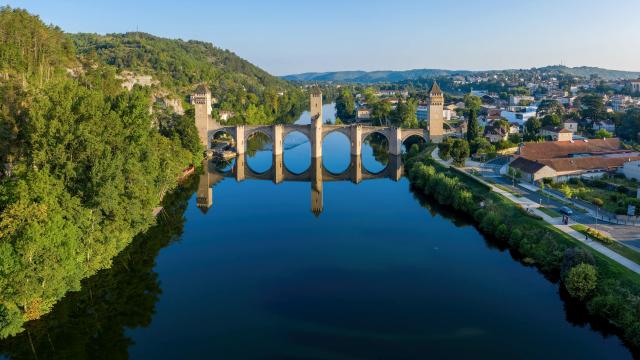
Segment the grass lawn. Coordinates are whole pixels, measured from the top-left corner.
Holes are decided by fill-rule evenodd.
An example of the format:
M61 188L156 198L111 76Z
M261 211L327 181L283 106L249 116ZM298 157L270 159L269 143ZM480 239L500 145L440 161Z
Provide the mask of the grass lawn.
M614 240L612 240L612 243L608 244L602 243L610 249L636 263L640 265L640 252L637 251ZM570 227L583 234L587 235L587 229L588 227L582 224L575 224Z
M562 217L562 214L550 208L544 207L539 207L538 209L546 214L551 217L554 218Z

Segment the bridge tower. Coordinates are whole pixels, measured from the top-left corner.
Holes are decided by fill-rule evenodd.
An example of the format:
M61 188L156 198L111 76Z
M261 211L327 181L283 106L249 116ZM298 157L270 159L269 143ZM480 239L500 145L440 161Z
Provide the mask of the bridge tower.
M310 100L311 130L310 133L311 147L312 158L322 157L322 132L323 124L322 101L322 94L319 88L315 88L311 91Z
M212 108L211 92L207 86L201 84L197 87L195 92L191 96L191 103L194 107L195 113L195 122L199 137L202 145L205 146L205 149L209 149L208 132L209 131L210 115Z
M430 141L437 143L442 141L444 134L443 124L444 120L443 116L444 98L442 91L435 80L429 92L428 103L428 116L427 116L429 132Z

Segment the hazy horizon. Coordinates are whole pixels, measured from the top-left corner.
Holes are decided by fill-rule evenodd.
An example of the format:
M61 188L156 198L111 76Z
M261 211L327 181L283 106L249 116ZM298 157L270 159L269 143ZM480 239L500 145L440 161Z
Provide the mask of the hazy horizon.
M118 33L140 31L163 37L205 41L233 52L271 73L279 76L312 72L357 71L402 71L418 69L437 69L478 71L487 70L522 69L560 64L572 67L585 66L627 71L640 71L640 24L637 20L640 2L610 0L604 8L601 2L593 0L544 0L534 3L509 2L505 0L459 1L455 4L440 2L409 0L394 5L380 0L339 2L335 0L326 0L317 4L288 0L267 3L255 0L237 1L192 1L186 7L166 0L128 2L117 0L102 3L73 0L46 2L35 0L10 0L6 5L23 8L67 32Z

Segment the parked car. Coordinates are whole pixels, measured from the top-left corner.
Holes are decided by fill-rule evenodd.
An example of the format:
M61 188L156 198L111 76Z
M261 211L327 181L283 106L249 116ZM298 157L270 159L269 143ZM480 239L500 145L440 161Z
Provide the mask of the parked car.
M562 213L566 215L572 215L573 213L573 211L569 208L567 206L563 206L558 210Z

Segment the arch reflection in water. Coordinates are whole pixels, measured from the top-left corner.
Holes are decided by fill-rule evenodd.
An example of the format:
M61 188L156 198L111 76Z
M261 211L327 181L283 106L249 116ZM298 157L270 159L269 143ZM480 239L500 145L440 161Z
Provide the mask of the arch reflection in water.
M371 173L362 166L362 156L351 155L350 163L346 170L339 174L332 173L323 166L322 157L311 158L311 165L305 172L298 174L288 171L283 164L283 154L274 154L271 168L265 172L257 173L247 166L245 154L238 154L232 171L226 173L219 170L219 165L213 160L204 161L204 173L200 177L197 194L197 205L205 214L213 205L213 191L212 187L226 178L234 178L239 182L249 179L271 181L277 184L284 182L309 182L311 186L311 210L317 217L323 210L323 182L348 181L357 184L365 180L389 178L394 181L399 181L403 174L403 167L401 155L389 155L388 164L384 170L377 173Z

